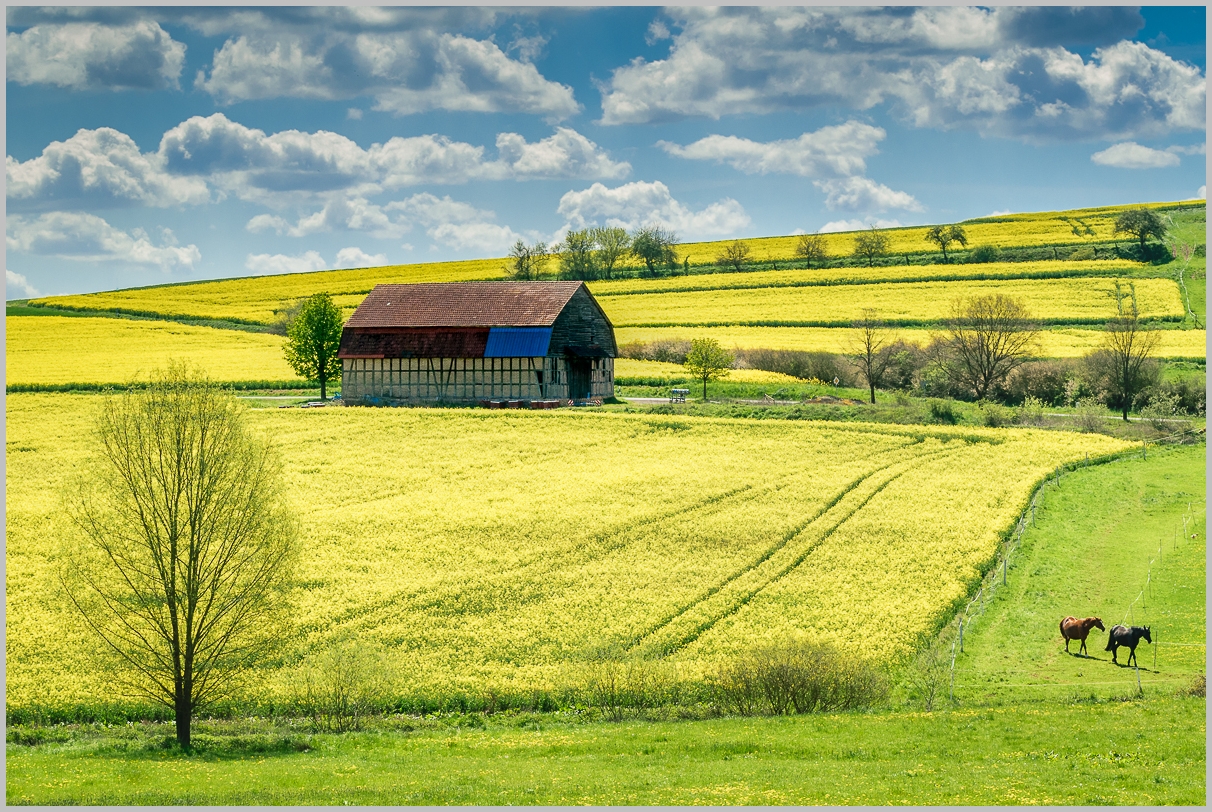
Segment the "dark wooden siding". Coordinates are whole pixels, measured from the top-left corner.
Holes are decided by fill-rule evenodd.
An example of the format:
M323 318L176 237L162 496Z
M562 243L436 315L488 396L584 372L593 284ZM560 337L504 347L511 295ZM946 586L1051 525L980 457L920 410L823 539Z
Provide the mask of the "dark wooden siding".
M551 342L548 354L552 356L562 356L566 355L597 358L618 356L612 326L605 314L584 286L581 286L564 307L554 322Z

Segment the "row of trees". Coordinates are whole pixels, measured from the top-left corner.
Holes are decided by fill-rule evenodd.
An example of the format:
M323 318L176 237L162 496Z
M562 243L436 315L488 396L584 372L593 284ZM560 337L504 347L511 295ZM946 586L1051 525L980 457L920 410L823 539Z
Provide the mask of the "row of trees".
M550 246L540 241L530 245L519 239L510 250L506 272L512 279L523 281L541 279L548 275L548 267L552 258L557 260L556 278L574 280L611 279L629 257L641 263L649 276L656 276L660 270L676 271L679 259L676 250L678 238L675 232L659 226L645 226L630 232L618 227L596 227L568 232L562 241Z

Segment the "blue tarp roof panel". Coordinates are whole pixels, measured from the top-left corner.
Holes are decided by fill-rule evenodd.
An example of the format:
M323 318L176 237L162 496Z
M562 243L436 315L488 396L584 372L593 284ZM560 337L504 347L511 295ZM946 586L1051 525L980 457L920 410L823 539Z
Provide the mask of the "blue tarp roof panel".
M549 327L492 327L489 332L487 343L483 357L535 357L547 355L553 329Z

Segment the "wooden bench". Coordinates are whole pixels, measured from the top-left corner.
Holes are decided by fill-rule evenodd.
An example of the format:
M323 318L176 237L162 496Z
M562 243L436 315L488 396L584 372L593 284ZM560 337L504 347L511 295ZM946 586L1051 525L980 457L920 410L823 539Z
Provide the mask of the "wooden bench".
M680 403L685 403L689 390L682 388L673 388L671 391L670 402L673 403L677 402Z

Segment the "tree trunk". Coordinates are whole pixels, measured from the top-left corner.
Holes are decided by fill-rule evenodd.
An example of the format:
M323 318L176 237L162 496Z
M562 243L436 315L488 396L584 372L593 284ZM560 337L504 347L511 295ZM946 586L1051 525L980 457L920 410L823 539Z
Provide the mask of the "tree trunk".
M703 399L705 403L707 399L707 379L708 378L704 377L703 382Z
M1122 411L1122 415L1124 422L1130 422L1128 418L1129 410L1129 405L1124 405Z
M871 403L874 404L876 403L875 388L874 384L870 384L870 393Z
M174 704L176 738L179 745L183 748L189 748L191 740L191 725L192 711L188 694L183 691L178 691Z
M326 400L326 376L322 370L319 376L320 387L321 389L321 400Z

